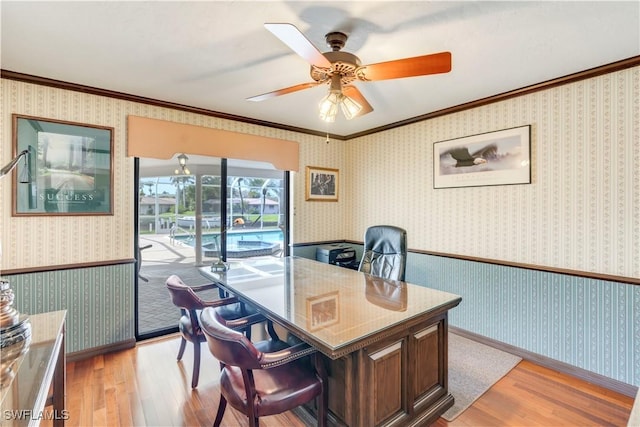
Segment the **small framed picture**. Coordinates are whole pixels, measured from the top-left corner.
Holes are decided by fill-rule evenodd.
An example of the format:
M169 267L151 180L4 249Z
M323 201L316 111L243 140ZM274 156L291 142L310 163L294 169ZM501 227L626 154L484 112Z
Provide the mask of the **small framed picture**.
M339 179L339 169L333 169L310 166L306 166L306 177L305 200L310 201L338 201Z
M328 293L307 299L307 327L310 331L314 331L339 323L340 319L339 302L339 292L337 291Z

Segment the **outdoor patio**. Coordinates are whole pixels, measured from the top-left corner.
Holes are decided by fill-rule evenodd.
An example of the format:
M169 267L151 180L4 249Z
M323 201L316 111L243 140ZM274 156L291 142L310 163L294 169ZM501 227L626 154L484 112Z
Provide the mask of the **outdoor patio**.
M174 306L166 289L165 282L170 275L176 274L187 284L192 286L209 283L204 277L200 275L195 264L195 252L193 247L174 241L166 234L152 234L140 236L140 248L150 245L152 246L142 250L142 261L139 275L146 278L149 282L139 279L138 294L138 329L140 334L144 334L169 327L175 327L179 318L179 310ZM216 290L201 292L203 298L215 298L219 295ZM210 264L213 259L205 257L204 262Z
M200 274L195 263L195 249L190 246L170 238L169 234L149 234L140 236L140 247L151 246L141 251L141 259L140 275L149 281L138 278L138 333L142 335L167 328L176 327L180 315L179 309L174 306L166 289L165 282L170 275L177 274L186 285L195 286L210 282ZM218 291L214 289L198 293L204 299L213 299L218 298ZM214 262L214 257L206 257L208 251L204 251L203 264L210 265ZM276 251L272 256L279 256L282 251Z

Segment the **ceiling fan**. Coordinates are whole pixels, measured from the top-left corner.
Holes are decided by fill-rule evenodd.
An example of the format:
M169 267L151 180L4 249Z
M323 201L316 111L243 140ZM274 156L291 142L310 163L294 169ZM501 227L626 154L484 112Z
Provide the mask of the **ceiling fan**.
M342 51L348 37L343 32L331 32L325 35L326 42L333 50L322 53L292 24L284 23L265 23L265 27L296 53L312 65L310 74L313 81L246 98L251 101L260 101L325 84L329 84L329 92L320 103L320 118L329 122L334 122L339 104L347 119L364 115L374 110L357 87L351 84L355 81L377 81L450 72L451 68L451 52L443 52L361 66L361 60L354 54Z

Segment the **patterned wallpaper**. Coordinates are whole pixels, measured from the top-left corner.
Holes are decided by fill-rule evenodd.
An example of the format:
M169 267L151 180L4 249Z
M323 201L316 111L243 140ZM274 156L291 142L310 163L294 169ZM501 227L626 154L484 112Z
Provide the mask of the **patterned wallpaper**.
M68 353L99 347L134 339L134 327L133 316L135 295L132 284L135 276L135 264L121 264L114 266L61 270L47 272L6 276L9 281L16 296L15 307L20 313L31 314L67 309L65 346Z
M636 387L640 385L640 286L534 270L416 253L408 253L406 280L411 283L422 285L463 296L460 305L449 312L450 325L515 347L560 362ZM294 247L295 255L315 259L316 245ZM631 388L606 382L606 386L627 394ZM361 255L362 245L352 245ZM592 375L584 375L596 383Z
M348 168L344 178L349 227L345 239L361 240L367 226L385 222L407 228L410 248L630 277L640 278L640 132L640 67L625 70L360 138L345 143ZM519 126L532 125L532 184L524 185L440 189L433 189L433 142Z
M449 324L486 337L629 384L640 386L640 286L497 265L410 253L406 280L463 296L461 304L450 312Z
M126 118L129 114L296 141L300 143L300 173L293 173L294 208L293 242L361 240L367 225L389 223L407 228L410 248L640 278L640 67L630 69L348 141L325 142L325 138L240 123L163 108L1 79L0 104L0 165L9 162L12 153L11 113L115 127L114 174L115 182L114 215L106 217L11 217L11 181L0 180L0 274L3 270L133 258L133 160L126 157ZM407 278L416 283L434 286L439 277L447 277L447 290L463 294L463 303L451 314L451 324L633 384L640 385L640 346L637 341L640 324L640 287L636 286L413 254ZM133 264L10 276L21 311L32 312L68 308L69 351L77 351L133 338ZM432 150L434 142L527 124L532 125L532 184L434 190L432 182ZM308 165L340 169L341 190L338 202L304 202L304 168Z
M125 157L126 117L130 114L296 141L300 143L300 173L293 173L294 199L294 243L341 239L361 240L367 225L389 222L407 228L410 248L640 278L640 165L640 66L622 71L348 141L325 142L325 138L269 128L141 104L2 79L0 162L5 163L12 157L11 114L16 113L114 127L114 215L93 217L11 217L11 182L7 179L0 181L0 228L3 248L0 270L133 258L133 159ZM434 190L432 180L432 148L434 142L527 124L532 125L532 185L463 188ZM340 202L304 202L304 167L309 165L340 169ZM39 241L36 246L21 243Z
M132 115L216 128L243 133L298 141L301 145L300 173L293 173L295 185L295 199L297 218L309 216L309 211L318 208L319 214L326 218L334 217L335 210L328 211L317 205L304 204L304 168L307 164L305 158L313 158L313 165L343 168L340 145L334 144L327 145L324 138L269 128L148 105L9 80L2 79L0 97L1 140L0 145L0 164L7 164L12 156L12 140L11 117L12 113L97 125L114 127L114 216L26 217L11 217L11 179L0 180L0 270L62 265L133 258L134 202L135 189L133 159L126 157L126 117ZM327 238L322 227L311 227L307 234L305 224L296 228L298 240ZM335 229L333 238L343 237L344 229ZM23 242L38 242L28 246Z

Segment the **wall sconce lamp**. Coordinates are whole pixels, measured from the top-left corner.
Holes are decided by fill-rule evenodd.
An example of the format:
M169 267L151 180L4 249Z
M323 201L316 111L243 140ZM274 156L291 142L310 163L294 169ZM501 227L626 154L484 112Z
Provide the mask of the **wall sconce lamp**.
M12 378L15 373L15 363L20 355L26 352L29 348L31 333L31 326L28 316L19 313L13 306L14 298L14 294L9 282L0 279L0 349L2 349L2 359L0 362L0 383L6 385L8 379ZM29 167L30 161L30 148L22 151L5 166L0 169L0 178L10 173L22 158L24 158L24 165L18 179L20 183L30 183L30 177Z
M334 122L337 114L338 106L339 104L342 111L346 118L349 120L356 116L362 109L362 106L357 102L351 98L342 93L341 77L338 73L331 76L331 82L329 92L321 101L319 107L319 115L321 119L327 122Z
M22 169L18 177L18 181L21 183L30 183L29 159L30 149L26 149L21 152L5 166L0 170L0 177L1 177L11 172L13 168L17 165L21 158L25 159L24 160L24 164Z
M189 169L188 169L186 165L188 160L188 157L183 153L177 157L179 165L178 168L175 169L174 173L177 175L190 175L191 173Z

